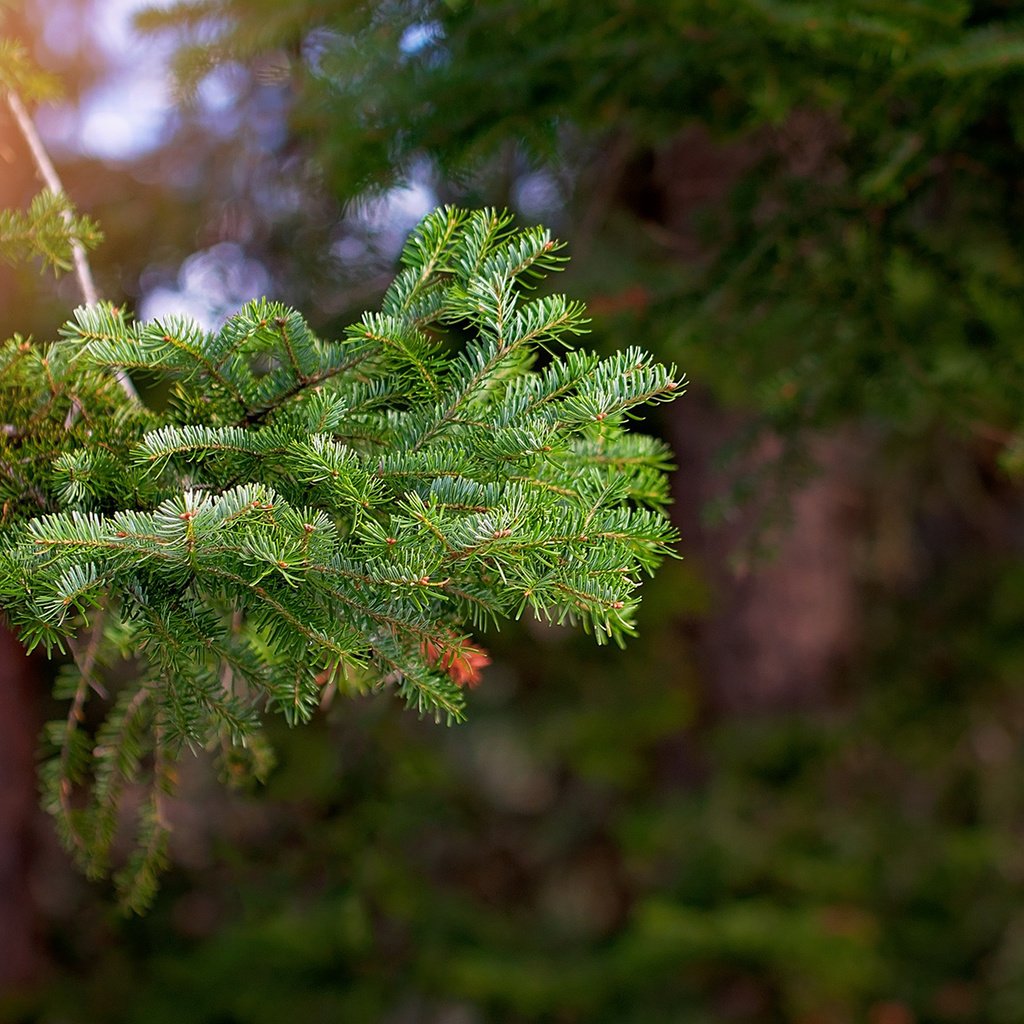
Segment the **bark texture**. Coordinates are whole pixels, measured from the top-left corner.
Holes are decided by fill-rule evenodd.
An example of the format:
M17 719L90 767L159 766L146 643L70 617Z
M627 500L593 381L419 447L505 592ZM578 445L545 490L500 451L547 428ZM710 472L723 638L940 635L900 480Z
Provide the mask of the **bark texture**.
M41 946L37 929L37 915L30 884L33 838L37 804L35 781L35 750L39 726L35 701L37 690L34 666L10 632L0 626L0 996L27 985L37 978L41 967Z
M737 426L737 419L698 394L691 394L674 408L669 427L680 468L676 481L676 509L687 557L696 560L712 591L712 610L696 627L697 650L710 708L714 714L756 713L821 707L829 701L837 674L854 651L859 630L860 604L856 555L861 499L856 483L860 455L856 442L841 436L822 437L812 447L821 472L792 495L789 517L772 533L773 553L748 559L741 556L758 524L758 508L752 507L740 519L716 526L707 525L700 514L733 483L715 459ZM751 460L773 458L770 438ZM750 472L749 463L735 472Z
M758 526L760 511L755 504L735 521L709 527L702 513L735 483L736 475L753 471L776 456L777 441L766 435L743 466L724 471L719 463L720 451L745 426L742 415L725 411L700 390L700 384L667 413L669 437L678 458L675 511L687 556L697 561L713 592L713 610L696 625L697 649L709 707L713 714L759 713L815 707L827 703L836 673L853 651L858 633L861 600L855 554L862 525L857 465L863 458L854 439L839 435L803 440L820 466L820 474L792 495L788 520L774 535L774 557L750 560L736 557ZM702 127L687 128L673 143L652 154L643 177L646 209L638 208L628 193L619 196L642 219L648 217L680 263L702 263L710 255L697 229L702 214L722 207L740 177L769 152L793 174L825 181L840 172L833 157L836 127L821 116L796 114L778 129L757 131L737 141L718 142Z

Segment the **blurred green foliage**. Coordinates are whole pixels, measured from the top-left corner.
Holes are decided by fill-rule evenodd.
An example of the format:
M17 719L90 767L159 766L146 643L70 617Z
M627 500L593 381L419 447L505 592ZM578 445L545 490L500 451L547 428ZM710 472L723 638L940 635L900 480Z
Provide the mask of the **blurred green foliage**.
M178 73L191 90L219 63L247 60L265 75L268 58L293 93L292 128L311 147L332 191L345 198L433 167L444 189L490 197L541 170L559 181L576 244L587 246L597 224L603 228L591 273L597 281L621 282L615 267L624 257L640 259L648 323L694 378L788 433L864 416L915 435L940 420L962 433L1012 435L1015 448L1023 447L1018 397L1024 384L1019 293L1024 274L1018 243L1024 224L1019 168L1024 136L1024 23L1014 5L990 0L930 0L926 3L676 0L664 3L489 0L479 3L408 0L364 4L299 0L283 10L270 0L220 0L167 5L140 17L144 28L179 33ZM702 182L688 181L687 152L707 137L720 147ZM700 259L679 257L698 245Z
M994 592L990 565L946 571L942 596L924 616L915 598L871 621L878 652L858 671L840 705L819 714L698 726L693 680L677 665L673 603L688 586L684 570L671 567L652 584L640 649L606 656L557 631L537 636L543 664L510 668L510 638L491 638L501 666L480 692L468 725L449 732L426 727L379 701L340 705L315 730L277 735L282 764L265 797L243 799L221 814L215 835L180 836L187 854L151 917L124 923L85 903L68 910L62 973L35 1020L100 1023L187 1020L209 1024L309 1021L680 1022L1017 1022L1024 997L1024 924L1019 893L1024 874L1022 773L1024 564L1003 567ZM964 623L956 633L935 629L952 618Z

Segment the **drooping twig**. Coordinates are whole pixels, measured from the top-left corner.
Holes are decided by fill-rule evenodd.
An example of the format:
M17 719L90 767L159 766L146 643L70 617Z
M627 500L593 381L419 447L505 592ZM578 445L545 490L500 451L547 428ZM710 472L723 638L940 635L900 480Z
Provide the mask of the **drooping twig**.
M29 148L40 176L47 187L56 194L64 193L63 185L28 111L15 91L9 90L5 96L7 104ZM80 240L72 234L70 241L75 272L83 300L88 305L98 304L99 298L85 249ZM138 398L134 385L124 370L116 370L116 378L128 397L134 400ZM70 227L73 219L70 209L66 208L62 212L63 221Z
M68 710L60 754L60 776L58 782L58 796L60 808L68 836L75 847L82 853L85 849L85 840L75 823L71 802L73 784L71 777L71 752L72 744L80 722L84 718L83 708L88 692L87 677L82 675L78 683L72 704Z
M88 641L82 649L77 641L71 642L71 649L73 657L84 681L103 699L108 699L108 694L93 674L103 635L106 616L106 609L101 609L94 615Z
M108 696L93 674L103 631L104 612L100 611L94 621L90 636L84 648L73 642L71 646L73 656L80 673L80 677L72 703L68 711L60 755L60 779L58 785L59 802L69 835L75 846L81 851L85 851L85 840L75 824L71 803L72 788L71 771L71 750L74 736L84 717L84 707L90 686L102 697Z

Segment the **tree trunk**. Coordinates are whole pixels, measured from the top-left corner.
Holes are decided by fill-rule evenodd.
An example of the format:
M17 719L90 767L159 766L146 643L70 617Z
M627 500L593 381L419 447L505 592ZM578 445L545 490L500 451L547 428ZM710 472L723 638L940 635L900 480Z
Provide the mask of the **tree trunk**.
M821 474L790 496L788 519L773 536L774 556L736 560L758 524L757 500L735 521L710 527L703 516L708 506L734 484L738 474L753 471L774 457L778 441L766 436L740 469L724 470L719 466L720 451L744 426L743 416L725 411L697 388L665 416L680 468L676 481L676 515L687 556L698 562L713 592L710 614L696 624L696 639L709 708L713 714L783 711L822 705L829 700L836 671L852 653L859 627L860 596L857 590L854 553L858 531L857 444L845 436L805 439L821 466ZM702 263L709 255L696 227L700 213L722 208L737 181L769 147L796 174L825 180L836 172L829 153L834 128L822 118L795 115L775 133L757 132L731 142L718 142L703 128L692 127L652 156L638 187L653 205L649 212L682 263ZM635 207L627 194L619 200Z
M42 954L37 927L37 916L30 885L30 873L34 823L37 805L35 781L35 753L39 728L36 710L37 680L34 666L12 634L0 625L0 996L10 993L37 978L42 962Z
M717 466L716 456L738 426L738 418L721 411L708 398L692 392L671 411L669 427L680 468L676 481L676 516L687 557L697 561L712 590L712 611L697 624L696 639L709 708L713 714L755 713L821 707L833 696L832 681L854 650L859 627L860 605L854 559L860 502L856 481L860 453L854 441L836 436L820 439L811 447L821 466L819 474L791 495L788 516L771 535L773 551L760 557L742 558L753 531L760 528L756 499L740 519L711 527L702 518L703 511L733 484L736 473L750 472L752 462L773 457L769 438L743 467L730 474Z

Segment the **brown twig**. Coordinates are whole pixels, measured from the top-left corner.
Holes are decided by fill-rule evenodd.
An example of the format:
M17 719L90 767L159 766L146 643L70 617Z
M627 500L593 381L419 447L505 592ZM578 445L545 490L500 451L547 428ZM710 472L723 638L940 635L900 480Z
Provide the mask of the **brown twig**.
M51 191L58 194L64 191L61 181L30 116L19 96L14 91L8 91L6 95L7 104L30 150L41 178ZM98 303L98 295L84 247L78 239L73 237L71 243L75 272L84 301L90 305ZM65 209L62 214L65 223L70 227L72 223L72 216L69 209Z
M63 185L29 114L20 97L12 90L8 90L5 95L7 105L31 153L39 174L47 188L55 194L64 194ZM75 273L83 300L88 305L95 305L100 301L85 249L80 240L72 235L70 241ZM130 378L124 370L118 368L115 372L119 384L130 399L137 400L138 394ZM71 210L65 206L61 216L69 229L73 222Z
M101 684L92 677L103 632L103 611L95 617L90 637L84 649L79 649L73 642L71 646L73 656L80 673L80 677L72 703L68 711L60 756L60 777L58 785L60 806L70 837L80 852L85 850L85 839L73 824L73 811L71 806L72 784L70 776L71 746L74 735L84 718L84 707L90 687L105 699L107 695Z
M83 674L79 681L72 704L67 715L60 755L60 776L57 783L60 808L68 834L77 849L83 853L85 849L85 840L74 824L73 810L71 806L72 782L70 775L71 745L79 724L84 717L83 707L88 693L87 677Z

